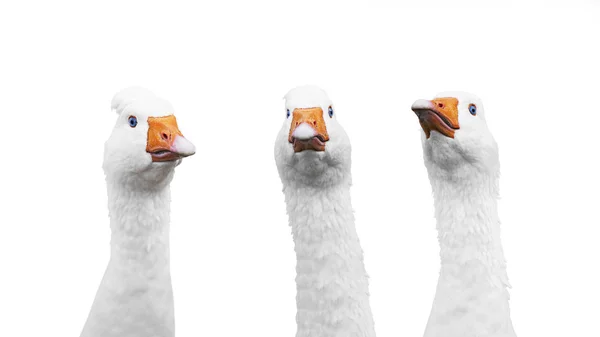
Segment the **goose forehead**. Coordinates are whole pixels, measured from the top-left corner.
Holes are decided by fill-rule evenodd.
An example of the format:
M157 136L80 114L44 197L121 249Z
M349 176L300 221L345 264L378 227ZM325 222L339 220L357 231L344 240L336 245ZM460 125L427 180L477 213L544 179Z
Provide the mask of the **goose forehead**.
M444 91L446 92L441 92L435 95L434 98L451 97L458 99L459 103L459 104L469 102L481 102L480 98L473 94L468 92L460 91Z
M173 108L168 102L164 101L138 101L128 105L124 110L123 108L122 114L127 116L131 115L135 115L138 117L144 116L147 117L163 117L173 115Z
M303 86L292 89L286 94L284 98L286 102L286 107L303 108L318 107L322 107L331 105L331 101L326 92L318 87L312 86Z

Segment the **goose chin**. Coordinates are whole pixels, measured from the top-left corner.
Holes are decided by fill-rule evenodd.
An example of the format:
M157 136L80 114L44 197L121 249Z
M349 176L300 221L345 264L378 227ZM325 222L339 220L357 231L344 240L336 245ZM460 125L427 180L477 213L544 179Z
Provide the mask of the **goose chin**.
M430 137L431 131L436 131L445 136L449 138L454 138L454 135L457 128L452 127L445 117L441 114L436 111L427 109L421 110L415 110L418 116L420 124L426 135L426 139Z
M166 150L161 150L163 151L148 152L151 156L152 160L152 162L171 162L179 160L185 157L178 153L172 151Z
M320 137L316 136L309 139L300 139L294 138L292 143L293 147L295 153L301 152L307 150L317 151L320 152L325 151L325 143Z

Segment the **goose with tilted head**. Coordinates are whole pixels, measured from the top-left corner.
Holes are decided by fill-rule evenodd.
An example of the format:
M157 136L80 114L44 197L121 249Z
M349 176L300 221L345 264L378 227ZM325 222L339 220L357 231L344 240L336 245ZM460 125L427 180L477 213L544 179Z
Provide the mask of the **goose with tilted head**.
M441 266L435 298L426 328L425 337L515 337L509 309L509 285L500 234L500 225L497 208L499 169L498 147L487 125L482 101L475 95L463 92L444 92L429 100L418 100L411 106L423 129L422 138L423 156L432 188L440 249Z
M110 259L81 335L83 337L174 337L173 297L170 270L169 228L170 224L170 183L174 175L174 169L187 157L195 153L195 146L184 137L179 129L170 103L143 88L131 87L116 94L112 102L112 107L118 114L117 121L105 146L103 166L106 178L111 233L110 250Z

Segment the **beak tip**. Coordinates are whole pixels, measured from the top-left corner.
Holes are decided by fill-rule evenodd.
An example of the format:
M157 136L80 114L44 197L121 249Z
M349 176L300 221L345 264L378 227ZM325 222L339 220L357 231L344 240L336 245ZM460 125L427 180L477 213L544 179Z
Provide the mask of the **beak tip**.
M431 101L426 100L422 99L418 99L420 100L417 100L412 104L411 109L414 111L419 110L430 109L432 108L432 104Z
M306 123L302 123L298 127L297 126L293 132L292 137L301 140L307 140L317 135L317 133L315 129L310 126Z
M173 150L183 157L187 157L195 154L196 150L195 146L188 140L185 138L181 136L177 136L173 145Z

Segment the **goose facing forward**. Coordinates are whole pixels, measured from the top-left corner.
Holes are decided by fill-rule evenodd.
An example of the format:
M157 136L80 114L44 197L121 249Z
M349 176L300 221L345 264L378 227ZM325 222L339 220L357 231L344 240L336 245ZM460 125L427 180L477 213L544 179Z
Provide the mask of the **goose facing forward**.
M425 337L515 337L510 315L507 271L500 236L500 226L497 209L499 166L498 147L486 123L483 105L480 99L472 94L461 92L446 92L437 95L433 100L418 100L411 106L423 129L422 144L425 164L433 191L435 211L440 249L441 267L435 298L425 332Z
M354 218L350 197L351 174L351 148L349 139L336 117L337 113L326 93L318 87L306 86L293 89L285 96L285 119L275 142L275 158L282 184L297 257L296 275L297 295L297 337L375 337L373 318L369 303L368 280L363 261L363 254L355 227Z

